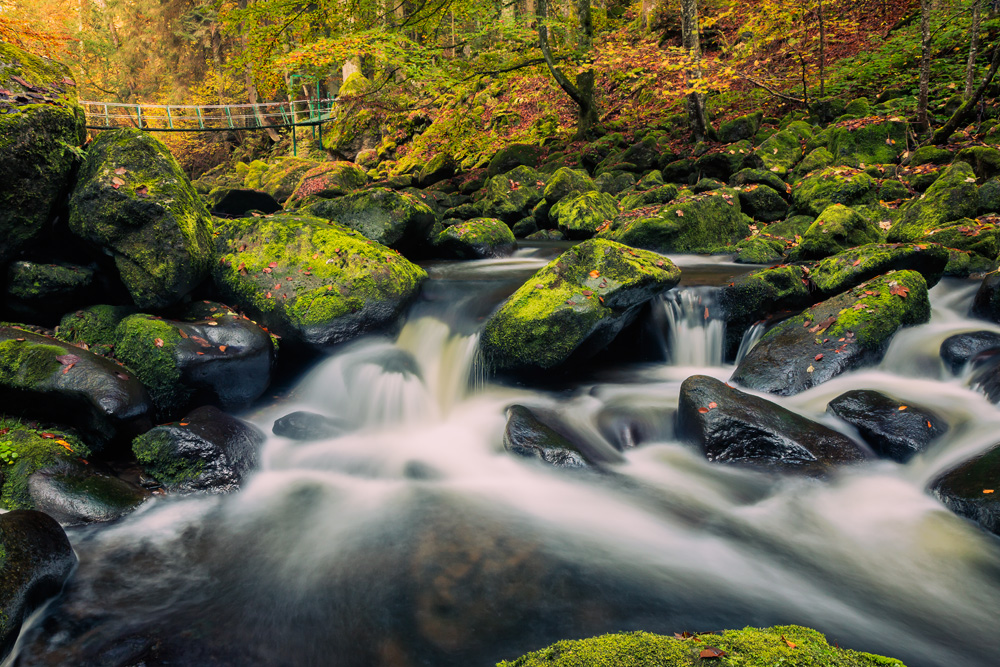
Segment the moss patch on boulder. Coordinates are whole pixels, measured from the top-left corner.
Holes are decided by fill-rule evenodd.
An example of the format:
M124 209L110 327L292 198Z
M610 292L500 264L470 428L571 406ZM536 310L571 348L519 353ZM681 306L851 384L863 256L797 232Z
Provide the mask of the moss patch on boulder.
M356 230L371 240L405 253L414 251L425 243L436 219L431 207L413 195L384 188L371 188L335 199L320 201L303 210L304 214L326 219Z
M593 191L562 199L553 206L549 214L550 220L554 222L559 230L569 239L584 239L592 237L602 226L609 227L611 223L617 216L619 212L618 203L612 195Z
M842 204L848 206L876 202L877 182L872 177L862 171L848 167L827 167L818 172L811 173L793 185L792 200L797 210L806 213L817 216L832 204Z
M500 220L487 218L477 218L450 226L436 236L433 243L435 253L448 259L477 259L508 256L513 253L517 246L515 235L509 227Z
M813 259L829 256L851 247L879 242L883 238L878 226L848 207L840 204L835 204L826 208L805 232L793 255L796 259Z
M974 218L978 211L978 200L975 174L971 166L964 162L956 162L943 170L934 182L921 197L912 200L902 207L902 217L889 229L888 238L890 242L917 241L926 235L929 231L942 226L943 224L964 218Z
M321 163L305 172L301 177L293 192L285 203L286 210L305 206L318 199L340 197L364 186L367 181L367 176L365 171L352 162L342 161L330 161Z
M710 251L735 243L749 234L749 220L741 211L738 192L727 187L697 195L683 196L653 210L635 209L619 216L615 222L614 231L605 232L614 240L635 247L650 249L661 253Z

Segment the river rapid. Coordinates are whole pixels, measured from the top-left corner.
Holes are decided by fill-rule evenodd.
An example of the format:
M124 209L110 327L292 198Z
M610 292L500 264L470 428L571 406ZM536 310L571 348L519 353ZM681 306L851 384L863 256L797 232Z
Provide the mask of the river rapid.
M682 284L648 311L639 341L644 363L598 362L576 379L546 388L495 384L476 364L477 331L490 311L560 248L525 248L509 259L429 264L431 277L397 337L362 339L315 364L292 388L244 417L269 434L273 420L297 409L337 418L350 428L343 437L302 443L270 435L258 470L235 495L159 497L119 523L68 530L81 564L62 595L34 616L5 665L330 665L356 667L491 665L559 640L634 629L668 633L793 623L817 628L834 644L901 658L909 667L990 667L1000 662L1000 540L948 511L924 490L939 473L1000 441L1000 410L947 371L937 355L941 340L957 332L1000 328L965 317L977 284L946 280L931 290L931 322L897 333L881 365L854 372L795 396L766 398L854 437L850 427L825 413L827 402L849 389L869 388L933 409L950 423L949 433L905 465L882 460L842 469L830 480L803 479L713 464L672 435L680 382L696 373L728 380L734 366L723 363L724 326L714 312L713 287L750 268L701 257L674 257L682 271ZM557 469L509 454L503 448L505 409L514 404L550 410L581 440L613 462L601 472ZM763 332L751 329L741 353Z

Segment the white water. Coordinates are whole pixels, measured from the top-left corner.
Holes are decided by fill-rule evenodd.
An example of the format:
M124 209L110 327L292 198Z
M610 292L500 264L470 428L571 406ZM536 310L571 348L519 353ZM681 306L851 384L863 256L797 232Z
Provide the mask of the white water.
M716 287L694 287L668 291L660 299L666 322L666 357L672 365L690 367L718 366L722 365L725 331L725 323L715 299Z
M991 445L1000 435L1000 410L944 372L936 356L941 340L952 333L984 327L963 317L971 292L951 284L934 288L932 323L899 333L879 367L848 374L779 403L849 433L825 413L826 402L848 389L873 388L936 410L952 424L948 436L904 466L883 461L849 469L827 481L779 477L712 464L671 436L680 381L696 371L727 379L733 368L721 366L721 341L711 352L710 333L678 317L672 363L627 370L621 380L586 384L555 394L522 387L469 386L476 330L454 310L470 280L481 291L503 262L488 268L468 262L440 275L463 281L436 306L419 305L397 339L362 340L318 365L284 402L248 416L267 432L275 417L305 408L345 420L354 430L341 437L302 444L271 436L265 447L262 468L238 495L159 500L117 525L73 532L82 565L61 607L32 628L18 664L80 664L80 656L136 631L180 638L190 664L395 665L487 665L559 639L632 628L663 632L786 623L815 626L841 645L894 655L912 667L945 665L992 666L1000 653L1000 541L950 513L924 491L940 472ZM604 475L562 471L510 456L501 447L506 407L515 403L550 408L587 437L602 438L602 424L627 424L644 438ZM694 289L676 303L701 307Z

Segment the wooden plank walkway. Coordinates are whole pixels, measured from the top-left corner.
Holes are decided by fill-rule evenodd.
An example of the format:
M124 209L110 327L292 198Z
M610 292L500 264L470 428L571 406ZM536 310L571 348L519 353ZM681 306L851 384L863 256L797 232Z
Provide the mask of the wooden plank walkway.
M252 104L208 105L169 105L135 104L89 101L80 101L86 113L88 129L102 130L132 127L154 132L214 132L238 130L253 130L269 128L320 127L330 119L336 99L318 99L287 102L269 102Z

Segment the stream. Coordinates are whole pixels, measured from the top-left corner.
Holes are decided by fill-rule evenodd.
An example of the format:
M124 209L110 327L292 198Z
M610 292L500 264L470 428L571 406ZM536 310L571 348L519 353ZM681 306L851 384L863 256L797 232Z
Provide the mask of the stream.
M766 398L854 437L850 427L825 413L827 402L849 389L872 388L937 411L952 426L945 436L905 465L881 460L843 469L830 480L805 479L713 464L674 438L672 425L681 381L696 373L728 380L734 367L723 362L724 325L713 313L714 286L753 268L702 257L671 257L682 268L682 283L649 310L650 362L596 365L585 379L546 389L490 383L476 363L477 331L492 309L560 249L541 245L504 260L428 263L430 278L397 338L367 337L316 363L288 393L243 416L270 434L273 420L297 409L322 413L345 424L344 436L305 443L270 435L257 471L236 495L159 497L120 522L67 530L81 563L62 596L34 616L5 665L311 665L364 667L491 665L559 640L636 629L668 634L791 623L815 627L838 645L898 657L910 667L990 667L1000 662L1000 540L948 511L924 490L937 475L1000 440L1000 410L947 371L937 355L941 340L956 332L1000 328L965 316L977 283L945 280L931 290L931 322L897 333L881 365L847 374L796 396ZM554 411L581 438L616 462L601 472L554 468L504 452L505 409L514 404ZM745 336L742 355L763 332L756 327Z

